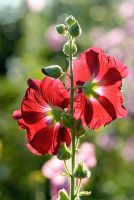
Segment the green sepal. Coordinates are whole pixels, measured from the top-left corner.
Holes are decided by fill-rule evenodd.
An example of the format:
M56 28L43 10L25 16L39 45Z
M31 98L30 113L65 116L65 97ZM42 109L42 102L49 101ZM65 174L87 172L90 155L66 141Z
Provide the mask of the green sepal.
M76 19L71 15L69 16L65 19L65 22L67 26L72 26L76 21Z
M70 46L69 42L66 42L63 47L63 51L65 55L66 54L68 57L70 54ZM74 55L77 51L77 47L75 43L73 41L72 46L72 55Z
M91 190L90 192L88 191L83 191L79 192L78 196L90 196L91 194Z
M63 172L59 174L63 175L62 176L68 177L69 175L67 173Z
M69 197L65 189L63 189L59 191L58 195L58 199L56 200L69 200Z
M79 163L74 172L74 175L76 178L83 179L88 177L89 178L91 174L91 172L83 166L83 163Z
M67 160L71 158L71 153L69 149L67 148L66 143L61 143L61 145L59 151L57 155L57 158L60 160Z
M67 128L71 128L72 127L74 123L74 119L72 115L73 114L67 113L61 113L61 122L63 126Z
M81 35L82 31L80 26L78 22L77 21L69 28L69 32L72 37L77 37Z
M77 137L81 137L85 134L85 130L83 126L82 127L82 123L81 119L76 119L74 122L74 126L75 134Z
M66 26L63 24L58 24L60 25L56 25L56 31L60 34L64 35L66 31Z

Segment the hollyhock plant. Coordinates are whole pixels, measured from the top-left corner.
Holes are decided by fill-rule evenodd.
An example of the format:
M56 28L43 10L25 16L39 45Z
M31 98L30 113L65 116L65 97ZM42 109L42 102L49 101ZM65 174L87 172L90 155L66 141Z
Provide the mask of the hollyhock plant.
M73 60L73 66L74 86L78 87L76 99L75 104L75 114L76 118L81 118L84 126L87 125L92 129L107 125L115 119L125 117L127 116L127 111L123 105L123 98L121 92L122 79L127 76L128 72L127 71L127 67L125 66L119 61L105 54L102 49L93 47L87 50L81 54L78 58Z
M61 184L53 188L53 199L55 200L55 192L59 191L57 200L74 200L79 199L83 196L89 196L91 193L87 191L81 191L82 183L86 183L91 174L89 168L96 165L96 159L94 153L94 145L86 143L81 146L81 151L79 151L79 143L80 139L85 133L85 125L92 129L98 128L106 125L118 118L126 117L127 111L123 105L123 98L121 92L122 79L127 76L127 68L119 61L105 54L102 49L93 47L80 54L79 58L73 58L78 49L75 41L82 33L80 25L76 19L72 16L68 16L65 20L65 24L60 24L56 26L56 30L60 35L64 36L67 40L63 47L63 53L66 55L69 62L69 68L67 73L63 71L61 67L57 65L45 66L42 70L46 77L42 81L29 79L28 82L29 87L22 101L21 109L14 112L13 116L18 122L20 129L27 129L27 146L31 152L37 155L48 154L53 154L58 156L59 162L55 169L53 163L51 167L51 160L45 168L44 172L48 178L52 179L52 185ZM62 76L66 76L64 84L59 78ZM64 173L62 178L59 173L63 170L64 165ZM66 184L70 178L70 186ZM63 184L64 189L59 190Z
M64 87L63 83L58 80L52 78L46 77L42 81L29 79L28 82L29 87L27 90L22 102L21 110L18 110L13 113L13 117L18 120L19 127L27 130L27 139L28 141L27 146L31 152L37 155L46 154L46 153L55 154L58 152L61 142L65 141L67 145L70 145L70 135L69 131L60 124L60 115L63 109L68 108L68 94Z

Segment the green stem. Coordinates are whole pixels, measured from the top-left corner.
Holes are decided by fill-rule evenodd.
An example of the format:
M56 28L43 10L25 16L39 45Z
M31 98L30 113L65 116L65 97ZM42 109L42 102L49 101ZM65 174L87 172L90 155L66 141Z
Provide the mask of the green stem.
M72 172L71 179L71 200L74 200L75 198L75 194L74 196L75 190L75 178L73 174L74 173L75 165L75 138L74 127L72 127L71 132L72 137L71 150L72 155L71 162L71 169L72 167L71 172ZM70 76L71 85L70 90L70 111L72 115L74 115L73 111L73 107L74 91L74 84L73 73L72 66L73 68L72 59L73 59L72 52L72 39L70 39L70 51L69 60Z
M79 142L79 137L77 137L76 142L76 150L78 150Z
M64 161L64 166L66 171L69 177L70 176L71 176L70 172L68 168L65 160Z
M82 182L80 178L79 183L77 187L75 196L77 197L81 187L81 182Z

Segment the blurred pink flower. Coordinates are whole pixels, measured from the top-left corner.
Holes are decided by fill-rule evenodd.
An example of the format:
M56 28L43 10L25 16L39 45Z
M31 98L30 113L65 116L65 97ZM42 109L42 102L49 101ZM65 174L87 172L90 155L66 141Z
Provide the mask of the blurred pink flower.
M122 3L121 4L119 7L119 12L123 17L128 18L132 16L134 16L134 2L130 1L132 0L128 1L129 0L125 1Z
M127 144L126 145L123 149L122 152L122 156L124 160L129 161L134 161L134 137L130 137L128 140Z
M129 88L129 90L126 90L126 94L125 92L126 98L126 105L130 115L134 116L134 102L133 104L134 100L134 84L133 86L134 78L134 71L133 67L129 67L129 73L126 84L126 88Z
M65 183L64 182L64 175L63 177L60 173L64 170L64 166L62 161L58 160L56 156L53 156L52 158L43 165L42 170L43 175L48 178L51 179L51 182L52 180L53 184L57 185Z
M29 10L33 12L38 12L42 11L45 7L47 3L47 1L45 0L27 0L27 5Z
M52 196L51 200L56 200L57 198L58 191L63 187L68 191L69 190L69 186L68 182L65 177L61 175L61 172L65 171L64 170L64 165L62 161L58 160L56 156L53 156L52 158L43 165L42 170L43 175L49 179L50 179L51 187L51 198Z
M82 144L80 148L80 150L77 155L76 158L78 163L79 162L81 161L84 162L85 165L89 168L95 167L97 163L95 152L95 146L93 144L86 142Z
M62 172L64 172L64 166L63 161L58 160L56 156L53 156L52 158L43 165L42 170L43 175L49 179L51 184L51 200L55 200L57 199L58 191L63 188L65 188L68 192L69 190L69 179L68 179L64 176L61 175ZM95 167L96 163L97 164L95 152L95 148L93 144L89 143L86 142L81 145L79 153L76 156L77 163L78 162L84 162L84 165L89 168ZM88 179L84 179L82 183L85 184L88 182ZM69 161L68 159L67 164L69 167L70 169L70 159Z
M61 50L63 46L63 45L65 42L65 37L61 35L59 35L56 31L55 25L51 25L53 26L50 26L46 34L46 38L49 48L56 52Z
M101 148L105 150L109 150L113 149L116 143L116 141L114 137L114 136L106 134L102 134L104 135L98 135L96 138L96 142Z
M103 35L103 37L100 37L100 38L96 40L95 45L95 46L99 46L105 50L106 50L114 46L119 44L120 43L125 39L126 35L125 31L121 28L116 28L112 30Z
M134 37L134 16L128 20L127 21L125 26L126 32L127 30L128 35Z

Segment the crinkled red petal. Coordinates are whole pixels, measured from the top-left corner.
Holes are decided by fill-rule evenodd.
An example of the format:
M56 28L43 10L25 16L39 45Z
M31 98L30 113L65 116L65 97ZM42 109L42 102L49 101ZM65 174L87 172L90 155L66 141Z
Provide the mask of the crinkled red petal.
M70 145L71 140L70 137L70 133L65 128L61 128L59 124L57 124L55 125L50 127L46 127L37 132L33 138L32 139L27 145L27 146L31 152L37 155L48 154L46 153L53 154L57 154L59 150L61 142L63 141L66 142L67 145Z
M54 106L61 106L64 101L65 104L65 98L69 103L68 98L69 100L69 95L62 82L58 79L54 79L49 77L45 77L41 83L41 86L40 87L42 96L46 102Z

